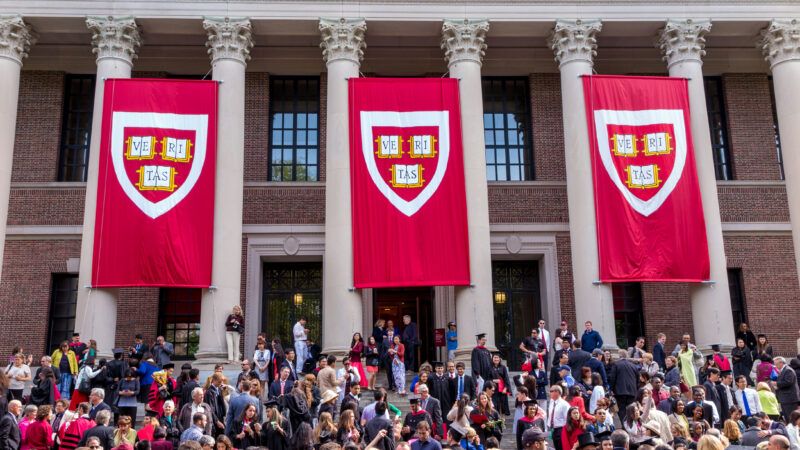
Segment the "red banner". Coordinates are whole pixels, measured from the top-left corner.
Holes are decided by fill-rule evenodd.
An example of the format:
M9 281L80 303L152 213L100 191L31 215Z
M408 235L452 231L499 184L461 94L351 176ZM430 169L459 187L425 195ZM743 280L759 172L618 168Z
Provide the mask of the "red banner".
M92 286L97 287L151 286L178 287L208 287L211 283L216 135L217 83L211 81L137 79L112 79L105 82L92 273Z
M693 151L687 84L685 79L657 77L591 76L583 79L593 169L600 275L600 281L675 281L696 282L709 279L709 258L704 219Z
M352 220L354 263L354 286L359 288L469 284L469 255L458 80L445 78L421 79L351 78L349 82Z

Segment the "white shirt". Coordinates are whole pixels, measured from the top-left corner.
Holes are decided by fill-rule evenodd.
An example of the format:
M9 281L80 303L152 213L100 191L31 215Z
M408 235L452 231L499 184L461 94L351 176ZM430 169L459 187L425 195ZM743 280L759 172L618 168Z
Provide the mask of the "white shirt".
M297 341L305 341L307 340L307 336L305 331L305 327L298 321L294 326L293 328L293 332L294 340Z
M555 428L560 428L566 425L567 420L570 407L569 403L560 397L557 401L549 400L548 404L546 424L547 429L551 430Z
M760 399L757 393L754 389L749 388L745 388L744 391L738 389L734 391L734 395L736 399L738 405L742 410L743 414L747 414L746 413L743 400L742 395L746 395L748 406L750 410L750 414L753 415L757 413L762 412L762 408L760 403Z
M16 376L31 377L31 371L28 365L23 364L18 367L12 365L7 369L6 373L9 379L9 389L20 390L25 388L25 382L16 380L15 378Z
M543 328L538 328L540 339L544 339L545 345L545 351L549 351L551 341L550 340L550 334L548 330Z
M592 393L590 399L589 405L589 409L587 412L591 411L590 414L593 414L597 407L597 403L600 399L605 398L606 394L603 386L598 385L592 387ZM607 414L607 416L611 416L611 414Z
M195 413L204 413L206 412L204 407L200 404L195 404L193 401L191 408L192 417L193 417Z
M791 446L790 447L791 450L796 450L800 449L800 434L797 432L800 431L795 425L789 425L786 427Z

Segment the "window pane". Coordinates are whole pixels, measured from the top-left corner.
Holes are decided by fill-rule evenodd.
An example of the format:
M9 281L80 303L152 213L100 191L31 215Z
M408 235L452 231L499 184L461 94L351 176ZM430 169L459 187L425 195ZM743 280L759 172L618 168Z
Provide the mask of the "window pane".
M271 124L270 163L268 178L273 181L318 181L317 170L310 170L310 164L316 164L319 142L319 77L270 77L270 109L272 116ZM276 167L279 163L284 167ZM300 148L309 152L300 151Z
M78 276L73 274L53 274L52 279L50 312L48 322L48 339L44 353L49 355L63 340L69 340L74 330L75 313L77 294L77 280Z
M165 339L173 344L175 352L173 358L177 360L186 359L193 359L197 350L195 332L189 330L198 330L200 325L200 305L202 293L201 289L169 288L162 288L160 293L159 308L159 324L158 331Z
M729 180L733 179L728 136L728 129L726 109L724 98L722 77L704 77L706 96L707 111L708 115L712 149L716 172L716 178L719 180Z
M62 116L62 126L59 156L58 181L86 181L86 172L85 168L88 158L94 97L95 75L67 75L65 81L64 104Z
M483 82L484 102L484 136L487 153L487 164L490 164L490 153L498 165L491 170L487 166L487 176L489 180L533 180L532 161L532 140L530 136L530 97L527 77L484 77Z

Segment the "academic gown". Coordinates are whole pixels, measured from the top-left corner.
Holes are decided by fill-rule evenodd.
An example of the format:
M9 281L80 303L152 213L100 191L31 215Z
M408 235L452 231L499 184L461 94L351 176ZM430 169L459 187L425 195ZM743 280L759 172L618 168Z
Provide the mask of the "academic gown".
M261 445L264 446L270 450L284 450L288 449L290 444L291 434L289 423L285 418L279 416L280 426L283 430L283 434L275 429L269 421L264 423L262 426L261 435Z
M473 377L480 376L485 381L490 380L491 378L492 357L490 352L485 347L477 346L471 351L471 364L473 375Z
M428 380L428 384L431 396L438 399L443 409L451 407L455 400L450 397L450 381L447 375L444 374L440 377L434 373Z
M425 410L419 409L416 413L410 412L406 415L403 423L403 427L408 426L410 430L410 435L404 435L403 438L407 440L416 433L417 425L426 420L432 429L432 420L429 414Z
M491 369L490 380L501 380L503 385L504 392L500 392L500 385L495 386L495 390L492 396L492 401L499 412L505 415L509 415L509 409L508 392L511 392L510 380L509 377L507 367L501 365L497 366L492 366Z

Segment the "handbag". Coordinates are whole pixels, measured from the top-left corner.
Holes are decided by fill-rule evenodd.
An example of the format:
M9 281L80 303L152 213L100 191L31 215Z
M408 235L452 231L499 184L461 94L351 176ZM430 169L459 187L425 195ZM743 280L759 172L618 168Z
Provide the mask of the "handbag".
M78 392L87 395L91 393L91 381L88 376L84 376L86 377L81 378L81 380L77 387Z

